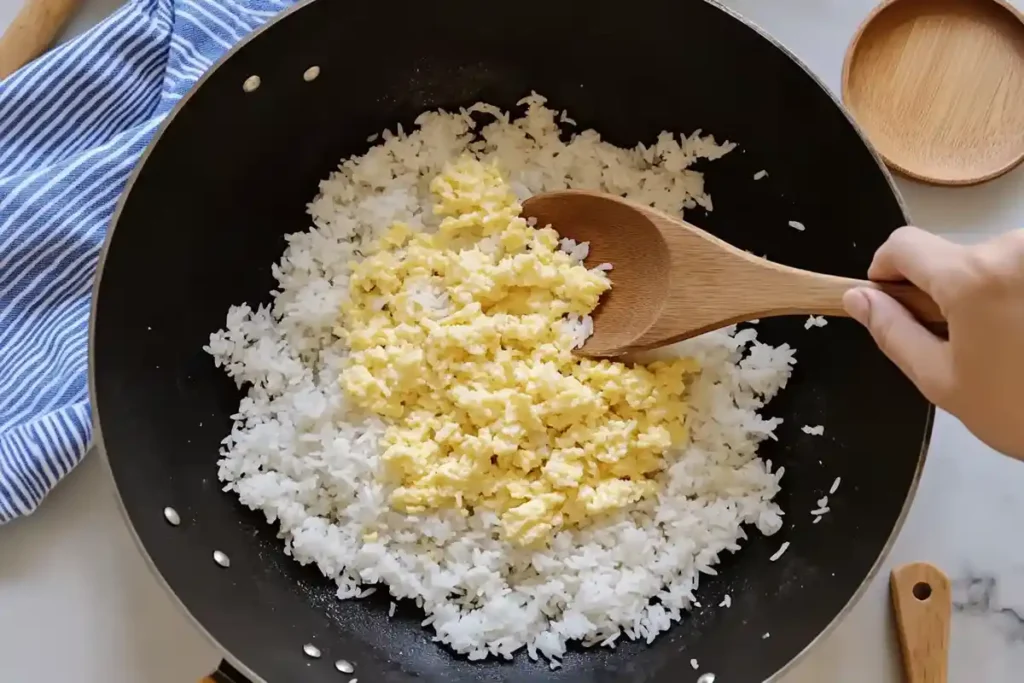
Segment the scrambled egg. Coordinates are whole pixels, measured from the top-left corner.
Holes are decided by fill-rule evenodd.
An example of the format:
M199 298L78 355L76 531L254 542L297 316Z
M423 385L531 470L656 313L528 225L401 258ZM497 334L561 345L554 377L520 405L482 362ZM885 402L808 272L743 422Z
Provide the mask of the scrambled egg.
M591 518L624 508L657 491L654 476L663 466L663 453L686 440L684 391L687 375L699 369L692 358L632 367L616 362L574 357L570 318L589 314L611 285L604 272L588 270L559 249L559 236L551 227L536 229L520 216L521 206L496 167L466 156L445 169L430 185L442 223L436 233L416 232L396 222L361 262L352 264L349 299L335 332L349 343L352 355L340 381L352 401L387 420L382 457L385 475L395 486L389 502L395 510L412 514L443 508L492 510L499 516L505 539L523 546L544 544L558 528L583 525Z

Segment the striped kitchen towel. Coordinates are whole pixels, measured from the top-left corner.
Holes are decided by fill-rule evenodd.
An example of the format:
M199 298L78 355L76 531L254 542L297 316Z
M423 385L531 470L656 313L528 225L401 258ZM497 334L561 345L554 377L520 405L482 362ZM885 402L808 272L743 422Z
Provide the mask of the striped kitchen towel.
M212 63L241 38L293 3L289 0L130 0L111 17L80 37L57 48L0 83L0 524L33 511L52 488L83 458L90 444L91 422L87 385L87 330L92 282L103 237L119 196L137 159L168 112Z

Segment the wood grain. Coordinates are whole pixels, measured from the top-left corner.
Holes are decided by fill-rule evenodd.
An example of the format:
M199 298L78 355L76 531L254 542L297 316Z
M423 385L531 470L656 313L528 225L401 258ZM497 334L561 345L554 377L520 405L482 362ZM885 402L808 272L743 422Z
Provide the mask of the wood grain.
M796 269L753 256L677 218L615 196L572 190L536 195L523 203L523 216L536 218L539 225L552 225L561 235L591 243L587 264L612 263L612 287L593 314L595 331L580 351L587 356L610 357L661 346L742 321L784 315L818 315L847 316L841 302L845 292L857 286L883 290L898 300L922 322L935 323L945 320L939 308L925 293L910 285L871 282Z
M42 53L53 43L60 31L82 0L25 0L23 7L7 30L0 39L0 80L5 78Z
M847 52L841 85L845 102L885 161L896 170L923 181L951 185L973 184L1001 175L1024 160L1024 15L1002 0L887 0L871 14L858 31Z
M951 611L951 591L949 579L941 570L927 563L915 563L896 568L891 575L890 587L900 640L907 683L947 683L948 671L948 653Z

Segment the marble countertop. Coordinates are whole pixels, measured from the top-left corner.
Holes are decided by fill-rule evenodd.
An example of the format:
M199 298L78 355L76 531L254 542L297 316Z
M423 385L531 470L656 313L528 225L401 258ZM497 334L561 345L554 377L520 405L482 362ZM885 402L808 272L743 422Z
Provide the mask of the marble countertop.
M90 456L52 495L35 515L0 528L0 679L7 681L75 681L81 683L182 683L207 674L219 657L216 651L179 611L152 576L135 548L116 506L112 485L97 458ZM939 414L919 493L905 526L883 570L847 618L783 678L783 683L896 683L902 680L888 594L888 573L892 566L912 561L930 561L941 567L954 579L954 612L949 680L1003 683L1020 680L1024 664L1024 542L1017 524L1024 520L1024 466L988 450L949 415ZM752 18L790 48L836 92L845 48L855 29L874 4L873 0L725 0L725 4ZM954 189L929 187L903 180L899 183L917 224L960 241L975 241L1007 229L1024 226L1024 172L1024 168L979 187ZM88 0L68 32L72 35L102 18L116 6L117 0ZM0 0L0 28L6 26L18 9L19 0ZM1024 0L1011 0L1023 9Z

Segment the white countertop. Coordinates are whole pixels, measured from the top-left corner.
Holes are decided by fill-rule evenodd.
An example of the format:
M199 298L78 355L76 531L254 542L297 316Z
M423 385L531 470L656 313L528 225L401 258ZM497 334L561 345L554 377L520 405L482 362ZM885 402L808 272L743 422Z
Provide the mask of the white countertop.
M137 552L117 508L112 486L98 458L90 456L51 496L35 515L0 528L0 681L72 681L82 683L178 683L197 679L212 669L219 655L162 590ZM939 414L920 490L906 525L886 565L852 613L785 678L783 683L898 683L901 679L887 587L890 567L919 559L936 563L953 577L955 610L952 631L950 681L1019 682L1024 665L1024 545L1019 525L1024 519L1024 465L990 452L948 415ZM725 4L752 18L788 46L837 92L844 48L874 0L725 0ZM1024 168L979 187L958 189L937 188L899 181L914 219L920 225L962 241L974 241L1006 229L1024 226L1024 172ZM118 4L117 0L85 0L85 7L68 31L73 34L98 21ZM19 0L0 0L0 28L6 26L18 9Z

